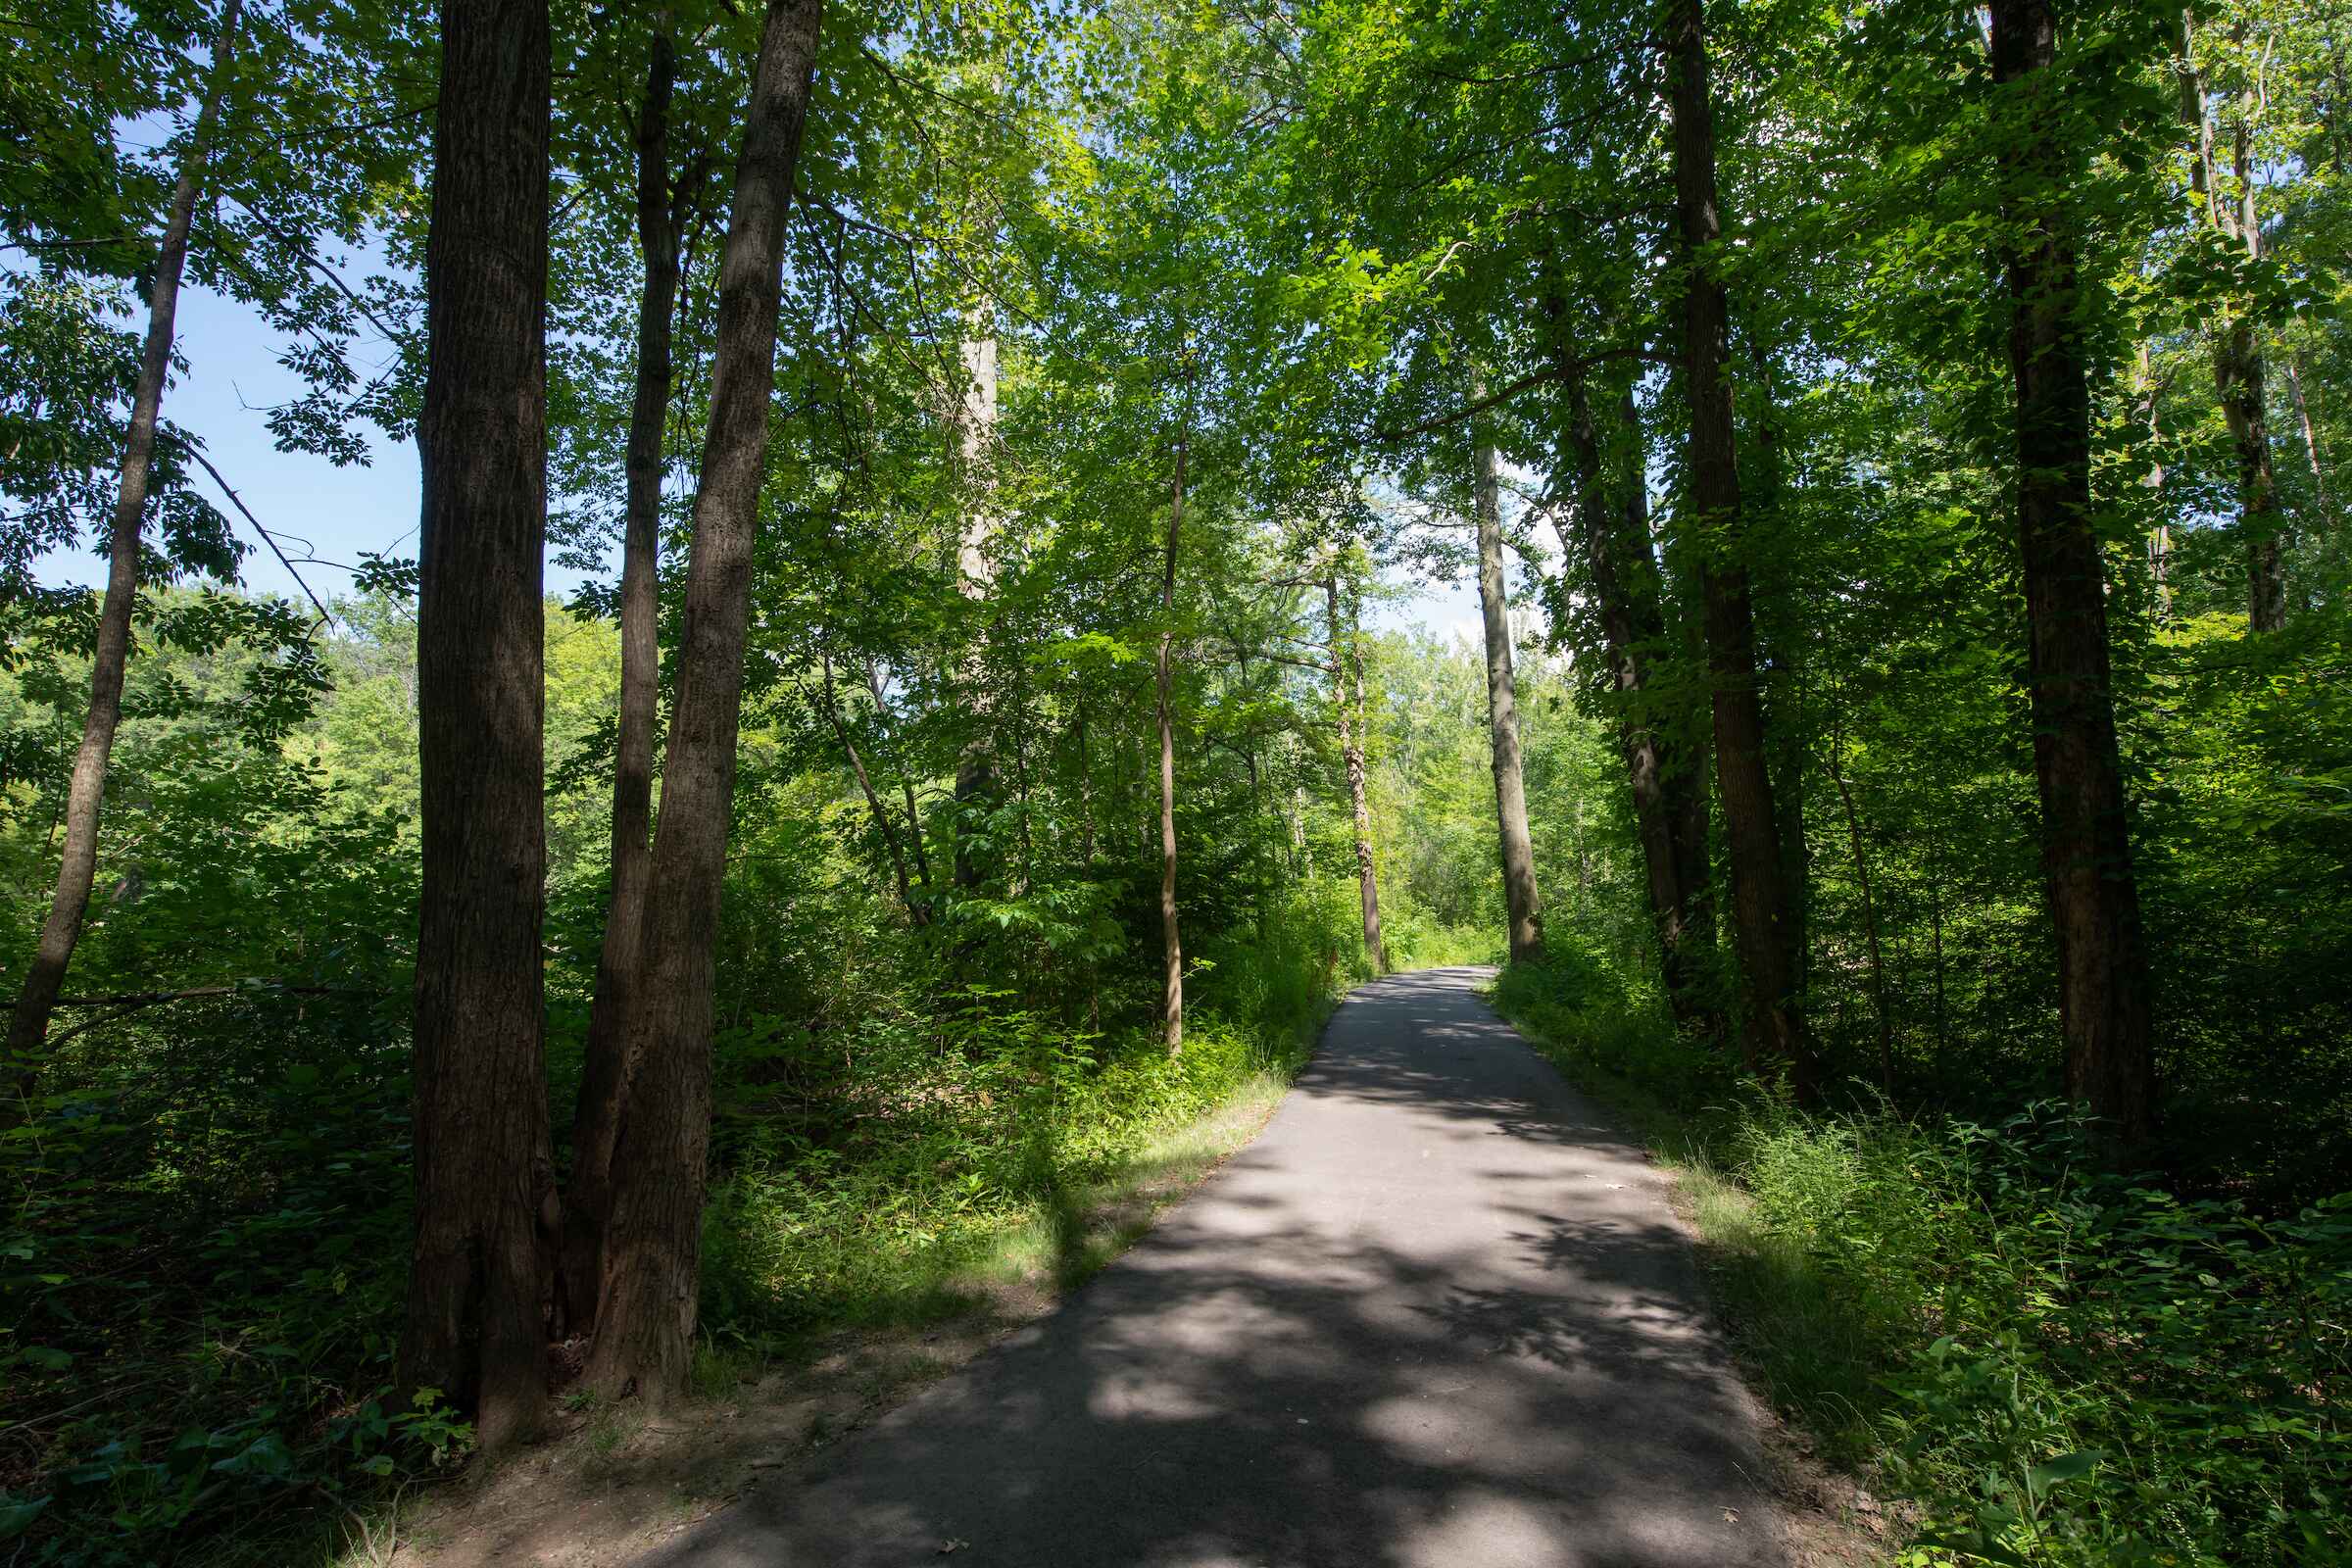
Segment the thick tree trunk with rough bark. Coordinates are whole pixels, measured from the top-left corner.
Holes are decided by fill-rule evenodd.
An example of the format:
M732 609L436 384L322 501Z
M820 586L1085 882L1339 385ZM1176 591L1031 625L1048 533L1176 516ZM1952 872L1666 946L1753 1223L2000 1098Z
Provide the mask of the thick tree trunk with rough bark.
M542 559L545 527L545 329L549 220L551 42L545 0L445 0L440 13L443 49L427 260L427 377L416 434L422 480L417 654L422 874L414 1036L416 1230L399 1379L406 1389L436 1388L473 1415L482 1446L495 1449L534 1433L542 1414L556 1210L542 1031L544 833Z
M658 701L658 566L663 433L670 397L672 321L680 279L681 217L669 175L668 119L675 74L674 46L665 31L655 33L636 130L637 226L645 270L639 308L634 394L625 457L626 494L619 611L621 667L611 838L611 887L575 1114L558 1271L564 1334L589 1333L602 1276L601 1241L610 1216L610 1166L628 1085L628 1013L639 975L645 892L649 873L654 739Z
M1617 731L1634 803L1637 834L1643 856L1646 888L1669 1003L1680 1025L1712 1036L1723 1031L1705 997L1702 956L1715 941L1708 899L1708 814L1703 757L1686 756L1666 725L1633 710L1650 697L1666 639L1661 583L1649 537L1645 488L1637 450L1629 471L1608 463L1586 384L1572 369L1562 373L1568 404L1562 470L1574 476L1576 530L1561 524L1562 549L1584 556L1612 684L1624 709ZM1622 397L1619 419L1628 437L1640 428L1630 387ZM1612 466L1620 495L1610 495Z
M171 363L177 300L187 255L193 213L202 188L221 97L234 63L242 0L226 0L216 34L207 87L172 193L149 297L150 311L109 535L109 572L93 649L90 699L63 810L65 841L51 906L13 1011L7 1045L8 1117L23 1115L38 1083L49 1024L84 921L95 873L104 789L121 713L135 601L143 522L150 491L156 434Z
M1702 0L1675 0L1668 24L1678 236L1684 268L1685 387L1690 421L1687 468L1689 530L1701 562L1703 619L1712 688L1717 787L1730 853L1735 936L1747 992L1747 1040L1753 1063L1768 1070L1788 1069L1800 1097L1816 1091L1816 1066L1797 993L1795 923L1770 776L1737 457L1734 395L1729 373L1728 301L1711 254L1722 238Z
M2132 1144L2153 1133L2156 1111L2147 968L2111 694L2104 564L2091 519L2091 401L2081 327L2082 287L2063 193L2070 189L2071 152L2057 140L2056 17L2047 0L1995 0L1990 9L1993 76L2011 131L2000 140L2007 241L2003 258L2011 313L2010 357L2015 388L2019 524L2026 605L2034 760L2042 819L2042 867L2056 934L2067 1087Z
M630 1391L659 1405L683 1395L694 1344L710 1095L715 947L736 764L751 583L769 430L786 223L821 26L821 0L771 0L756 62L721 271L710 414L686 576L673 710L645 911L641 991L632 1012L633 1073L612 1165L612 1197L589 1385L614 1396Z
M1189 426L1178 439L1165 545L1161 608L1171 624L1163 626L1157 648L1156 670L1161 877L1159 900L1163 938L1163 1037L1168 1055L1181 1053L1184 1026L1183 962L1177 900L1178 850L1174 809L1174 758L1172 669L1173 613L1190 435Z
M1534 962L1542 957L1541 903L1535 869L1525 795L1500 519L1498 459L1493 446L1478 446L1474 503L1479 554L1479 582L1486 662L1492 765L1495 792L1500 860L1505 892L1510 957L1513 962Z

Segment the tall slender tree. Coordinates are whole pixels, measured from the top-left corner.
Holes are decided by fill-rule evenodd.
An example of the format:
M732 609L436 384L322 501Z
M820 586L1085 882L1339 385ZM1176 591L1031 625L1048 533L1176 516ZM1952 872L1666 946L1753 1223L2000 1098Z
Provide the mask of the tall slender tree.
M1156 649L1155 678L1158 753L1160 882L1159 899L1163 954L1163 1039L1169 1055L1181 1053L1184 1029L1183 960L1177 895L1178 842L1176 833L1172 660L1176 586L1193 416L1193 377L1197 372L1189 361L1186 367L1187 396L1175 449L1163 560L1160 606L1163 621Z
M673 320L680 283L683 231L694 179L672 182L669 125L676 72L675 46L663 17L654 30L634 136L636 227L644 267L636 328L636 366L626 448L622 567L618 608L621 662L611 832L611 885L573 1126L558 1272L566 1333L588 1332L601 1284L603 1233L610 1217L610 1169L629 1079L629 1014L637 983L651 848L653 776L660 653L657 641L659 546L664 433L671 396Z
M1667 13L1672 137L1684 335L1684 389L1690 416L1685 529L1697 547L1712 695L1717 788L1730 854L1734 931L1747 994L1747 1040L1757 1065L1789 1071L1800 1096L1815 1091L1815 1064L1798 995L1796 926L1770 774L1729 365L1729 314L1719 253L1724 236L1702 0L1672 0Z
M2050 0L1992 0L1990 23L2011 368L2015 393L2018 522L2024 584L2034 753L2041 815L2041 863L2057 943L2067 1086L2132 1143L2153 1133L2156 1112L2147 968L2112 696L2104 563L2093 523L2090 396L2076 221L2067 200L2082 163L2060 104L2068 86L2057 66L2059 24Z
M1345 633L1342 626L1340 569L1337 565L1325 581L1329 665L1343 764L1350 802L1361 921L1366 953L1378 973L1387 973L1391 967L1382 931L1379 891L1368 800L1360 632L1352 615L1355 604L1351 587L1349 597L1351 616ZM1352 696L1349 681L1350 655L1355 672Z
M642 942L640 992L629 1022L635 1062L615 1150L596 1335L587 1374L592 1386L663 1403L682 1395L691 1358L699 1292L701 1222L709 1140L715 948L735 778L752 574L768 447L785 232L822 23L821 0L772 0L763 19L722 260L710 410L686 575L671 726L662 772L662 807L653 845Z
M1712 1034L1720 1031L1704 988L1703 956L1714 941L1708 893L1708 813L1703 756L1690 756L1661 712L1658 665L1666 655L1667 633L1659 569L1649 535L1646 488L1641 466L1640 414L1628 385L1619 414L1620 442L1604 443L1583 373L1561 351L1565 414L1558 466L1573 485L1574 527L1561 522L1562 549L1582 556L1618 714L1617 740L1627 774L1645 875L1644 885L1670 1005L1681 1027ZM1631 462L1610 462L1611 445L1630 447Z
M111 520L108 575L92 656L89 701L63 809L65 840L49 911L14 1006L7 1042L6 1079L12 1114L20 1114L37 1082L51 1019L86 915L95 873L105 783L120 719L161 406L171 367L178 296L189 251L191 229L224 96L236 60L242 0L225 0L214 36L204 95L175 175L149 291L149 313Z
M555 1194L543 1048L543 557L546 515L546 326L549 225L551 42L546 0L445 0L440 11L442 70L435 122L431 220L426 256L427 374L416 435L422 478L417 656L422 872L414 1032L416 1223L400 1375L409 1388L436 1388L473 1411L481 1444L495 1449L534 1431L543 1407Z
M2266 366L2253 300L2233 296L2224 310L2213 341L2213 376L2236 459L2240 540L2245 561L2249 630L2257 634L2283 629L2286 602L2281 532L2284 520L2277 488L2267 414ZM2252 163L2252 117L2259 111L2252 92L2244 94L2232 131L2231 195L2225 192L2218 166L2218 131L2196 57L2197 30L2192 9L2181 14L2181 54L2177 66L2181 118L2191 140L2190 188L2200 221L2225 244L2241 250L2249 264L2261 260L2263 240Z
M1481 439L1476 447L1474 488L1480 589L1488 698L1488 723L1508 927L1508 951L1512 962L1536 961L1542 955L1541 907L1528 817L1516 698L1500 512L1499 458L1493 445Z

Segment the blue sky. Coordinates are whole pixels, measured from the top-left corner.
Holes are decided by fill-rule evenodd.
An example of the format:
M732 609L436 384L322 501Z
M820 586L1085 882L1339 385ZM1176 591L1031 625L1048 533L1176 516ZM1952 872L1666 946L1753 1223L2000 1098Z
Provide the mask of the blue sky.
M266 410L302 392L300 379L277 363L278 344L254 310L192 284L181 295L176 322L179 349L190 368L167 392L165 416L202 437L211 460L264 525L278 535L313 591L325 600L349 591L350 576L333 566L302 563L305 554L351 565L363 552L414 557L420 483L415 446L370 432L370 466L340 468L314 454L278 452L268 427ZM1446 637L1481 635L1475 585L1425 585L1409 600L1375 607L1373 623L1398 628L1420 623ZM204 475L198 484L253 549L243 564L250 588L299 597L301 589ZM51 583L104 584L105 557L86 545L80 551L54 553L41 563L41 576ZM550 563L546 572L549 591L567 593L584 578ZM355 368L369 373L391 350L363 344L354 354Z
M190 368L167 392L164 416L203 438L209 457L263 524L278 535L313 590L324 599L349 591L348 573L323 564L300 564L303 554L351 564L363 552L414 556L419 504L416 450L370 431L370 466L339 468L316 455L277 452L267 423L266 409L301 393L300 379L277 363L278 343L251 308L191 285L181 295L176 321L178 348ZM198 485L253 550L244 564L247 585L259 590L299 596L298 586L205 475ZM44 559L41 575L48 581L100 585L106 572L103 555L88 548ZM354 367L367 374L391 352L380 344L360 346ZM550 564L549 589L565 592L582 579Z

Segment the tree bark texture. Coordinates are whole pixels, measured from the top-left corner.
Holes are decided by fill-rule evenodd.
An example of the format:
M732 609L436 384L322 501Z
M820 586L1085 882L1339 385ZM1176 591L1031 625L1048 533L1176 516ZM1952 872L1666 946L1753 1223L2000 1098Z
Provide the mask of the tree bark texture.
M493 1450L533 1433L542 1413L556 1213L542 1032L544 862L542 560L545 528L545 336L549 220L551 43L545 0L445 0L427 259L427 377L416 434L422 480L417 653L422 879L414 1028L416 1230L399 1377L404 1388L436 1388L473 1414L480 1444Z
M1474 505L1479 554L1479 580L1486 660L1489 728L1511 962L1535 962L1542 957L1541 903L1534 862L1525 793L1500 516L1498 456L1491 445L1477 447Z
M1709 897L1708 812L1703 757L1686 757L1667 726L1640 710L1656 700L1657 668L1667 642L1662 586L1649 536L1645 486L1637 455L1630 473L1608 463L1585 381L1573 372L1564 374L1568 414L1562 470L1574 475L1576 531L1561 527L1563 550L1583 555L1620 712L1618 738L1632 793L1637 834L1643 855L1646 894L1660 949L1662 977L1678 1025L1714 1036L1722 1032L1704 994L1704 956L1715 940ZM1639 413L1628 388L1618 415L1625 436L1639 431Z
M95 874L103 795L122 706L137 589L140 544L151 484L156 433L170 368L177 303L192 223L223 93L235 60L242 0L226 0L216 33L205 95L174 181L149 297L150 310L109 534L109 570L92 657L90 699L63 808L65 841L49 912L13 1011L7 1047L9 1115L22 1115L37 1088L49 1024L84 922Z
M959 460L969 506L958 542L958 589L967 600L984 603L993 591L995 571L992 550L997 523L991 476L999 401L998 347L991 318L993 307L985 303L974 313L959 354L965 376L956 422ZM977 888L983 879L982 868L971 854L966 831L974 817L991 812L998 792L993 731L986 720L991 707L984 639L965 665L963 687L975 722L958 758L956 782L957 831L955 875L957 888Z
M2080 325L2082 282L2063 194L2069 187L2070 153L2057 136L2056 17L2047 0L1995 0L1990 9L1993 78L2013 129L2001 142L2007 238L2004 249L2019 472L2018 500L2036 781L2042 815L2042 868L2056 935L2067 1086L2131 1144L2153 1133L2156 1111L2147 971L2111 692L2103 561L2091 518L2091 401Z
M673 709L645 911L641 995L632 1011L632 1048L636 1060L615 1151L597 1335L587 1373L590 1385L614 1396L630 1391L659 1405L683 1394L694 1345L710 1097L715 951L736 764L751 583L769 431L786 224L821 26L821 0L772 0L762 24L721 268L710 405L686 574Z
M1687 469L1689 528L1701 563L1703 620L1712 689L1717 787L1730 855L1733 923L1747 994L1747 1039L1752 1064L1767 1070L1788 1069L1800 1098L1816 1090L1814 1058L1797 993L1795 926L1770 775L1737 456L1734 394L1729 374L1729 304L1712 256L1722 237L1702 0L1674 0L1668 23L1678 237L1684 270L1685 386L1690 421Z
M669 175L668 120L675 75L674 45L665 31L656 31L636 129L636 224L645 270L639 305L635 381L625 459L626 495L619 612L621 665L611 840L611 887L575 1113L558 1270L564 1334L589 1333L602 1276L602 1238L610 1216L610 1168L630 1074L628 1014L637 983L650 851L654 740L658 702L658 568L663 435L671 390L672 322L680 280L681 224Z

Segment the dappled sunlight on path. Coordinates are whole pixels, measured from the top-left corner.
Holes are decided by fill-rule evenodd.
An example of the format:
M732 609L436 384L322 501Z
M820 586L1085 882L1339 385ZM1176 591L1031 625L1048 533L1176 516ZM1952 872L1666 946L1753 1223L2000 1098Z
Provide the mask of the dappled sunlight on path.
M1393 977L1357 991L1265 1134L1061 1309L841 1446L809 1479L783 1480L679 1537L656 1560L685 1568L915 1565L949 1552L956 1568L1140 1564L1155 1568L1593 1565L1721 1568L1780 1562L1761 1487L1756 1418L1703 1317L1699 1279L1657 1172L1473 995L1481 970L1446 969Z

